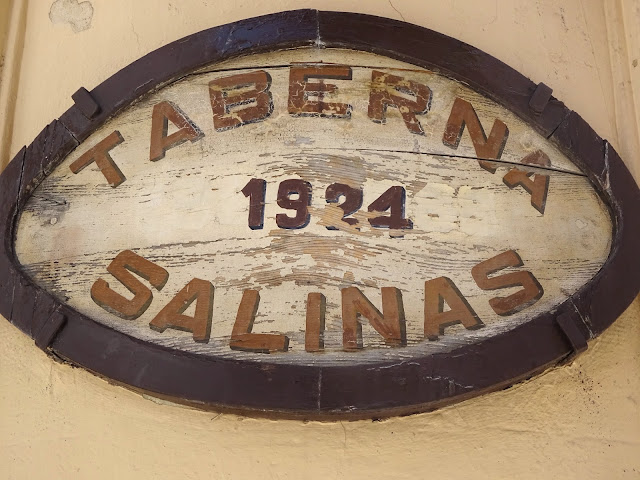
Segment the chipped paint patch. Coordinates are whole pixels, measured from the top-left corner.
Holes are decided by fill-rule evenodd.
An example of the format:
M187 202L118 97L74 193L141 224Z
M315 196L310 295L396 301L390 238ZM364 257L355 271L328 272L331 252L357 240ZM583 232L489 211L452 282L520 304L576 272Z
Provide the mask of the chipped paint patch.
M78 33L90 28L94 11L92 5L88 0L80 3L76 0L56 0L52 5L49 14L49 18L53 24L67 24L71 25L73 32Z

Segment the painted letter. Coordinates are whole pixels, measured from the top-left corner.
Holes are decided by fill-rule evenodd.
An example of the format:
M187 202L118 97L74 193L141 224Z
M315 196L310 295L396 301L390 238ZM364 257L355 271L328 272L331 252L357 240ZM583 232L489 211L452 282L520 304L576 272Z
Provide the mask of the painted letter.
M288 350L289 338L281 334L259 334L251 333L253 325L259 304L260 296L258 290L245 290L238 310L230 341L230 349L237 350L264 353L270 353L280 351L286 352Z
M93 147L86 152L70 165L71 170L75 175L92 163L95 162L109 184L114 188L125 182L126 178L120 170L109 154L110 150L121 144L124 140L119 131L116 130Z
M322 293L313 292L308 294L307 302L306 317L305 344L305 350L308 352L318 352L324 350L324 339L325 321L326 299Z
M94 283L91 289L91 297L95 303L107 311L124 319L130 320L138 318L145 312L151 303L153 298L152 291L136 278L131 272L143 278L159 291L163 288L167 281L169 276L168 272L164 269L129 250L126 250L118 254L106 270L128 289L134 296L130 301L111 289L105 280L99 279Z
M152 330L163 333L167 327L184 331L192 332L194 341L204 343L209 342L212 318L214 287L209 281L194 278L156 315L149 325ZM193 302L196 300L195 315L191 317L183 314Z
M468 102L460 98L456 98L453 105L445 130L443 137L443 143L453 149L457 149L466 125L474 147L477 156L482 159L500 159L509 134L508 127L500 119L495 119L493 126L488 139L481 124L473 106ZM491 173L495 173L497 167L495 163L479 160L480 166Z
M352 106L348 104L324 102L324 95L334 93L338 90L337 85L324 83L322 79L330 79L351 80L352 76L351 68L347 66L322 65L315 66L291 67L290 76L288 110L291 115L298 116L314 116L340 118L350 118ZM321 79L318 83L308 83L309 78ZM317 97L319 100L309 100L309 97Z
M213 112L213 120L216 131L223 131L249 124L262 121L271 115L273 108L272 95L270 91L271 77L267 72L261 70L254 72L238 74L214 80L209 83L210 100Z
M439 335L444 334L445 327L461 323L467 329L473 330L483 327L484 325L452 280L446 277L440 277L425 282L424 332L425 337L433 341L437 340ZM445 302L449 306L450 310L444 311Z
M513 167L503 178L503 182L511 189L521 185L531 196L531 205L542 214L544 214L549 185L550 177L546 175L523 171ZM542 150L537 150L522 159L520 163L536 165L547 167L552 164L549 158Z
M544 290L533 274L528 271L521 271L504 274L496 277L489 278L489 275L508 267L521 267L523 263L519 255L513 249L500 254L473 267L471 273L478 287L484 290L493 290L521 286L522 290L506 297L493 297L488 302L496 314L503 316L512 315L532 305L543 296Z
M429 111L432 95L431 89L425 85L393 75L373 70L372 75L372 83L369 100L368 115L372 121L382 124L386 123L386 111L389 106L397 108L401 115L408 130L415 134L424 135L424 129L415 115L425 114Z
M372 327L384 338L387 345L394 346L406 345L406 326L401 291L394 287L385 287L381 288L383 310L384 314L381 314L357 287L349 287L341 290L342 294L343 347L344 350L351 351L363 348L362 330L361 325L358 321L358 314L368 319Z
M180 110L178 106L170 102L165 101L157 104L153 107L150 143L150 161L157 161L164 158L166 151L188 140L192 142L200 138L203 134L193 122ZM168 123L169 120L180 129L168 136Z

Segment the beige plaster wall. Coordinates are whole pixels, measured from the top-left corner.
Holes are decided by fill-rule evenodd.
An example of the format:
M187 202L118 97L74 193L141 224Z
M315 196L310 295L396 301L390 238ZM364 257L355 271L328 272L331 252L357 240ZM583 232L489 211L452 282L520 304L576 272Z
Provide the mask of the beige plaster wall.
M7 32L9 25L10 9L11 3L8 1L0 2L0 65L4 65L4 47L6 43Z
M272 478L634 478L640 477L640 300L636 303L575 362L507 390L465 402L431 413L377 422L310 423L261 420L215 414L159 403L107 383L80 369L54 363L5 320L0 319L0 478L247 478L257 476ZM52 119L71 106L70 95L81 85L89 89L119 69L153 49L198 30L250 16L304 7L370 13L410 21L462 39L496 56L537 82L545 81L566 104L580 113L604 137L610 139L639 178L638 137L638 32L639 0L516 0L509 2L481 0L446 0L427 2L414 0L368 1L241 0L234 2L215 0L91 0L92 17L87 27L88 6L69 0L49 18L53 0L12 0L24 11L25 31L8 36L6 50L21 61L11 74L17 88L0 94L15 99L15 116L3 109L2 121L11 125L11 140L0 144L0 151L12 156ZM6 15L9 0L0 0L0 15ZM0 87L7 84L7 69Z

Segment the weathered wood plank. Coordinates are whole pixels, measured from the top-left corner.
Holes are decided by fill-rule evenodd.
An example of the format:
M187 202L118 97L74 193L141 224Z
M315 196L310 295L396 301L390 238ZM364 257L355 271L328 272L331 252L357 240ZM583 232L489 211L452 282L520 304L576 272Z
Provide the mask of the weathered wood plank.
M506 331L561 303L597 273L610 253L611 227L608 212L586 179L566 157L512 114L449 79L424 71L400 69L396 62L350 69L351 80L324 78L322 89L335 84L338 91L291 102L290 67L268 67L261 57L241 70L194 74L144 99L97 131L41 184L22 213L15 247L21 263L36 282L91 318L128 334L163 345L213 356L325 365L399 359L444 351ZM125 299L133 296L106 269L121 252L131 250L169 272L166 284L153 290L153 301L137 319L123 320L91 299L91 288L100 277ZM384 316L381 288L396 287L403 296L407 348L393 348L380 332L386 325L362 321L362 351L344 352L342 292L345 287L357 287ZM194 277L213 284L211 340L194 342L194 333L167 329L162 332L148 328L150 323ZM484 291L472 274L474 267L510 250L516 252L524 265L502 269L496 276L526 271L535 277L545 292L529 306L507 315L498 315L489 300L520 292L520 286ZM473 331L454 324L433 343L424 339L425 282L445 276L449 278L485 327ZM496 118L509 129L509 136L493 173L479 163L469 132L469 110L457 112L467 124L456 149L443 141L455 102L472 104L488 137ZM229 348L243 290L259 290L260 300L252 332L288 336L288 352L268 355ZM408 120L395 106L387 105L384 124L372 121L380 112L370 110L372 89L379 95L396 95L418 106L425 91L420 85L431 89L430 112ZM307 319L306 302L309 294L319 294L315 325L325 324L323 353L305 352ZM404 79L400 87L377 88L374 71ZM380 228L390 205L403 228ZM372 65L375 56L350 54L349 64ZM250 220L250 207L260 209L264 184L264 214ZM117 131L107 148L87 152ZM308 209L299 205L308 185L311 197ZM228 90L228 76L244 75L232 81L245 87ZM326 50L325 63L342 58L340 53ZM180 315L194 316L196 301ZM344 77L344 68L322 72ZM104 170L122 174L107 181ZM354 208L339 207L352 196ZM226 109L215 101L239 104ZM274 109L264 102L269 92ZM258 188L246 188L253 178ZM245 97L228 100L240 91Z
M234 355L227 344L243 288L264 289L254 331L281 331L291 336L291 352L297 352L304 343L304 313L307 294L318 290L327 297L327 348L341 349L340 288L356 285L380 308L379 288L393 285L404 292L409 344L435 350L513 326L560 303L596 273L607 258L610 239L601 232L609 222L607 213L583 177L550 173L550 193L544 216L530 206L530 196L521 188L512 190L468 161L423 155L362 152L315 152L290 155L298 164L285 156L247 161L227 157L219 168L205 165L173 165L159 176L149 167L114 191L106 186L66 185L64 200L56 200L58 183L44 184L23 215L18 236L18 256L31 274L48 289L69 298L70 305L108 325L165 344L220 355ZM120 251L130 249L170 271L170 278L163 292L154 292L155 300L148 312L134 322L123 321L98 308L87 293L97 278L110 279L105 267ZM521 314L507 320L494 314L487 303L493 292L482 292L474 283L470 273L474 265L513 247L546 290L543 300ZM193 344L188 333L172 332L169 338L148 329L147 322L193 277L211 280L216 287L212 341L206 346ZM354 216L361 224L360 230L339 221L343 211L321 198L330 181L344 181L358 187L358 178L365 191L365 205L393 184L404 184L407 190L406 213L415 227L404 232L372 229L364 222L373 214L361 211ZM451 278L489 328L476 332L459 331L435 344L422 344L423 282L443 275ZM298 178L302 172L318 193L311 206L311 223L303 230L281 230L275 224L275 215L282 210L275 204L275 186L282 178ZM240 192L247 180L258 174L268 182L264 230L250 230L247 226L248 202ZM374 331L365 332L367 346L380 345L381 340ZM420 172L409 171L414 156L420 158ZM311 362L321 361L300 351ZM155 181L155 186L146 192L140 191ZM508 169L500 166L497 173L507 173ZM328 230L325 225L335 225L339 230ZM111 279L112 289L119 285Z
M381 70L426 84L432 89L434 102L425 118L426 122L425 133L428 138L408 138L428 153L477 157L466 132L463 137L457 151L442 146L442 132L455 97L463 98L475 105L487 135L490 131L495 118L500 119L508 125L510 134L501 160L518 163L527 154L541 147L548 153L555 168L579 173L579 169L569 161L540 135L534 132L514 114L457 82L438 74L407 63L369 53L342 49L325 49L301 48L235 58L206 68L200 72L214 72L222 77L243 70L265 69L270 72L277 67L286 70L293 64L313 65L328 64L350 65L353 69L353 81L330 80L338 86L338 93L334 95L335 101L344 101L353 104L352 120L366 120L355 128L367 123L368 91L362 86L370 84L372 70ZM408 141L402 130L389 131L392 120L388 120L387 128L368 133L366 140L378 142L376 146L381 149L400 149L404 151L415 151L415 144ZM392 107L389 111L389 118L399 122L400 115ZM286 99L288 92L279 90L276 83L274 91ZM388 142L395 140L396 147L390 147ZM373 143L364 148L375 148ZM276 102L274 114L278 111ZM376 127L367 124L368 129ZM288 83L285 74L284 83Z

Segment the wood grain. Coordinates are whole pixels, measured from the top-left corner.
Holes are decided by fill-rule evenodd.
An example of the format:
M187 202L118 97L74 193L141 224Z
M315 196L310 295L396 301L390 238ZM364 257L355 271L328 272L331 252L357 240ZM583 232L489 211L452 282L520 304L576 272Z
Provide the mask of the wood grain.
M96 131L39 186L20 217L15 247L20 261L33 280L81 312L117 330L158 344L212 356L286 363L325 364L373 362L441 352L508 330L561 303L597 273L610 252L611 224L607 210L578 168L543 138L510 113L458 83L434 73L364 53L314 50L277 53L215 67L166 87L140 101ZM167 270L170 279L137 320L123 320L102 309L90 297L91 286L102 277L123 297L131 294L108 274L106 266L127 249ZM375 309L384 311L384 287L400 290L406 324L406 347L390 346L376 328L360 316L363 350L343 352L342 288L357 288ZM343 60L351 69L352 80L338 79L336 71L327 83L337 86L323 99L335 105L351 105L350 117L292 116L289 111L290 69L287 62ZM514 294L520 287L484 291L472 277L472 268L511 249L521 258L523 267L507 266L502 273L532 272L545 294L531 305L509 316L498 315L489 300ZM193 278L209 282L215 287L209 343L194 343L194 334L169 328L162 332L151 330L149 324ZM212 110L210 85L225 85L224 78L260 70L268 73L273 109L266 117L264 103L244 104L264 118L254 122L230 122L236 126L218 131L214 122L235 110ZM471 331L459 325L448 326L435 342L425 341L424 307L425 282L445 276L450 279L485 326ZM344 209L324 196L333 183L361 191L365 207L394 186L406 189L404 216L412 221L412 229L374 229L368 220L381 214L361 208L349 217L358 223L343 222ZM428 112L414 115L423 133L401 107L387 100L384 123L372 121L368 110L374 72L386 72L388 81L429 86L432 96ZM487 135L498 120L510 130L499 159L480 155L466 128L455 149L442 141L456 98L472 105ZM277 215L292 214L276 201L280 183L291 178L308 182L312 190L308 224L296 230L278 228ZM232 349L230 343L245 290L259 291L259 305L244 334L261 334L288 339L287 347ZM74 174L70 166L116 130L124 140L107 153L127 179L113 188L95 163ZM163 102L177 107L190 121L176 126L171 120L158 138L166 140L164 157L149 161L154 107ZM249 228L249 200L241 191L253 177L266 181L263 228ZM202 135L180 143L169 141L174 133L189 126ZM495 173L485 170L477 160L490 158L495 161ZM307 324L318 331L317 337L304 338ZM541 150L546 162L531 162L531 156ZM315 299L311 318L306 310L308 296ZM315 102L306 113L322 111ZM543 205L540 181L547 185ZM195 318L189 308L179 314ZM265 94L264 84L255 91Z

